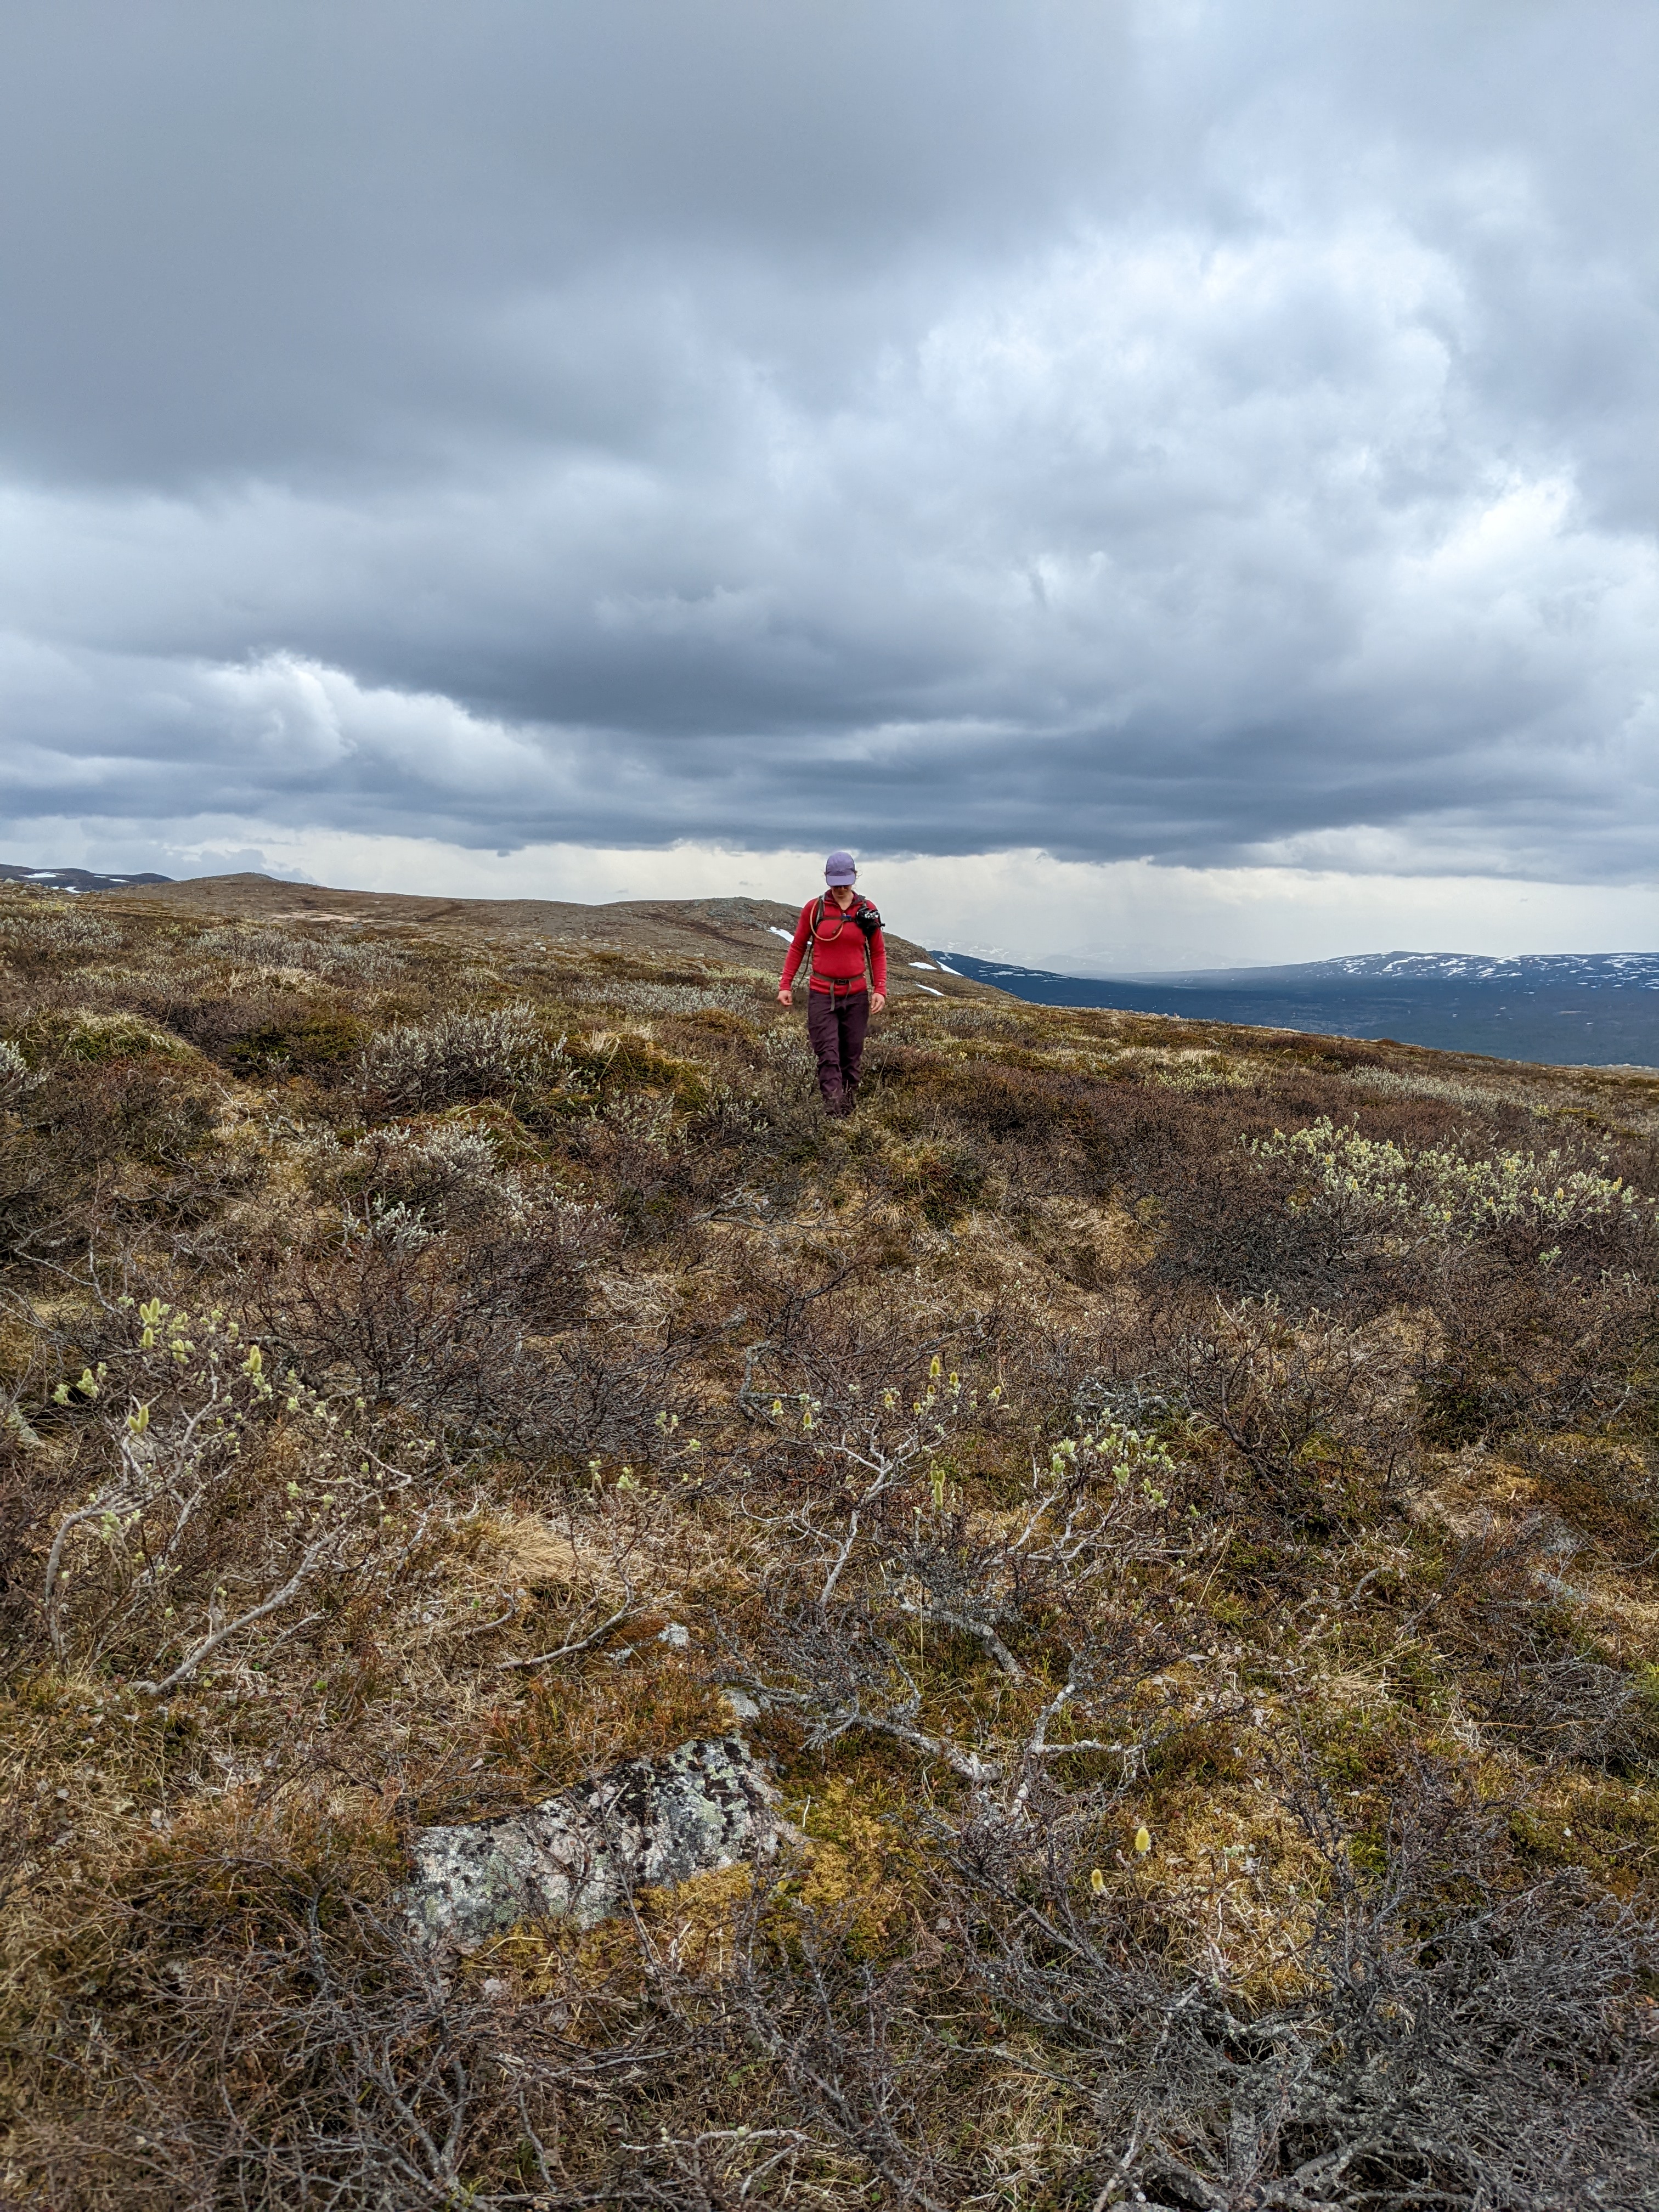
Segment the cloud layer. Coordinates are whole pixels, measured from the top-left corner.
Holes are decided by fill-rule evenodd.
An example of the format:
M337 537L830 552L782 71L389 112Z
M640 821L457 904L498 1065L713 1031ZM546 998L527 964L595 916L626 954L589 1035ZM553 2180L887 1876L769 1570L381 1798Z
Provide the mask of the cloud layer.
M1229 5L617 0L597 10L520 0L296 0L279 12L69 0L9 16L0 78L0 272L21 337L0 370L0 814L15 840L44 822L93 817L173 844L210 821L465 847L706 845L943 855L1038 848L1071 862L1461 875L1630 885L1654 877L1659 640L1654 139L1644 112L1659 19L1620 4Z

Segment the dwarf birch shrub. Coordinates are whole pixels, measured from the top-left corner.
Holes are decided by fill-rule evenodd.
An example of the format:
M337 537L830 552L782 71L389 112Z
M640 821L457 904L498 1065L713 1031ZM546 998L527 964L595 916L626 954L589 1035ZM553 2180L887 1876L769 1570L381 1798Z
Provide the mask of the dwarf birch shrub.
M385 1410L401 1406L454 1440L494 1439L573 1456L620 1442L636 1457L649 1450L649 1426L662 1403L656 1346L629 1343L613 1361L580 1336L556 1343L586 1315L589 1274L616 1246L618 1225L607 1212L568 1203L544 1207L527 1226L463 1240L441 1234L407 1204L369 1205L338 1243L303 1254L259 1288L251 1310L265 1340L318 1388L338 1395L361 1395Z
M629 981L584 988L573 994L577 1003L617 1007L636 1016L685 1016L715 1009L752 1015L762 1002L763 994L757 986L736 984L664 984Z
M1272 1514L1304 1527L1332 1528L1364 1519L1413 1469L1417 1447L1407 1364L1400 1345L1382 1328L1354 1328L1316 1310L1293 1322L1271 1297L1219 1309L1206 1325L1188 1329L1165 1353L1166 1369L1200 1423L1229 1446L1227 1482Z
M791 1024L779 1026L767 1032L762 1041L762 1048L768 1066L790 1076L809 1076L816 1072L816 1055L804 1031Z
M563 1038L550 1042L530 1006L520 1002L483 1013L447 1012L418 1024L400 1024L375 1036L361 1057L359 1082L361 1091L395 1110L431 1111L485 1098L506 1099L554 1087L567 1070Z
M270 927L231 926L207 931L197 941L197 950L219 959L254 968L305 970L327 978L374 985L392 979L406 971L407 963L387 947L374 942L294 935Z
M1467 1241L1492 1228L1510 1225L1553 1230L1619 1225L1651 1218L1651 1201L1595 1169L1574 1168L1559 1148L1541 1156L1519 1151L1480 1158L1444 1147L1409 1147L1388 1139L1374 1139L1322 1116L1308 1128L1289 1134L1277 1131L1248 1147L1258 1161L1290 1163L1304 1174L1303 1203L1332 1206L1394 1225L1398 1231Z
M0 918L0 952L7 957L26 961L40 961L67 957L81 958L120 951L124 942L123 933L103 918L70 908L63 909L46 908L43 911L13 912Z
M343 1145L329 1132L311 1144L307 1165L313 1190L365 1214L401 1206L425 1218L433 1228L452 1229L497 1215L517 1225L529 1217L532 1196L522 1175L498 1162L495 1147L486 1132L459 1122L422 1130L398 1124L368 1132L356 1145Z
M1182 2207L1243 2205L1351 2208L1351 2212L1474 2211L1500 2205L1536 2212L1651 2203L1653 2063L1647 1989L1659 1951L1659 1929L1644 1907L1589 1903L1577 1882L1506 1865L1499 1812L1466 1796L1443 1765L1424 1760L1395 1788L1367 1854L1338 1836L1315 1777L1299 1774L1288 1785L1299 1844L1319 1872L1299 1975L1255 2005L1219 1960L1188 1979L1170 1953L1148 1947L1136 1897L1087 1872L1092 1838L1079 1825L978 1826L955 1856L984 1937L963 1946L963 1971L983 1982L1003 2017L1019 2016L1040 2033L1063 2021L1069 2051L1088 2052L1093 2154L1073 2169L1092 2190L1048 2201ZM997 1907L1018 1896L1024 1911L1002 1919ZM1229 1908L1211 1893L1218 1925Z
M1386 1097L1435 1100L1479 1109L1521 1108L1534 1114L1540 1109L1524 1100L1517 1099L1512 1092L1460 1079L1441 1078L1415 1072L1401 1073L1382 1067L1358 1066L1346 1070L1346 1079L1364 1089Z
M53 1399L88 1434L84 1445L100 1470L92 1489L58 1521L46 1562L40 1613L58 1662L90 1668L112 1662L146 1676L135 1688L158 1696L191 1679L205 1662L246 1663L301 1597L331 1586L338 1605L348 1588L375 1577L409 1528L423 1533L428 1515L409 1510L410 1474L389 1463L365 1425L362 1407L330 1402L275 1365L218 1310L193 1316L156 1297L140 1304L124 1298L125 1350L57 1386Z

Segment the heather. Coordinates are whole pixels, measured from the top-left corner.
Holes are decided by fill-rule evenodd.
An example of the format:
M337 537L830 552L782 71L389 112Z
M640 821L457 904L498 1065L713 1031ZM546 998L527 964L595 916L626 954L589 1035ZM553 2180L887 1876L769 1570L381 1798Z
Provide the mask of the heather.
M980 998L904 996L875 1030L857 1115L825 1121L801 1029L759 968L415 924L264 922L0 893L0 1569L6 2193L66 2207L734 2206L1560 2208L1655 2202L1659 1733L1656 1081ZM735 1732L770 1766L790 1828L775 1859L648 1892L595 1929L528 1923L450 1961L414 1944L400 1898L416 1828L517 1811L623 1760Z

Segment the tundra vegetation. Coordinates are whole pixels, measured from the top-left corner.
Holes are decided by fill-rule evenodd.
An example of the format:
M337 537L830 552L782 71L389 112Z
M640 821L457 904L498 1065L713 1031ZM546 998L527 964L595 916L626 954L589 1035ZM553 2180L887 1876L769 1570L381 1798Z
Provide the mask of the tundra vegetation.
M878 1027L858 1115L823 1118L803 1036L763 974L514 937L322 923L258 927L14 890L0 893L0 1712L5 2201L59 2209L455 2206L1356 2208L1356 2212L1653 2205L1659 2060L1657 1083L1340 1042L910 994ZM696 1739L738 1735L772 1776L785 1839L764 1859L628 1897L598 1924L520 1923L459 1954L417 1942L403 1899L416 1831L511 1814Z

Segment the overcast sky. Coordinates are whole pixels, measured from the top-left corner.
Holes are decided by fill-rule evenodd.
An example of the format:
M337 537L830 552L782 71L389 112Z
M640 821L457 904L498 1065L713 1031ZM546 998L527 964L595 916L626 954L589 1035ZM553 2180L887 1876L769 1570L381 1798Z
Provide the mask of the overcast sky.
M750 887L805 896L813 855L851 845L919 936L1150 966L1369 949L1649 949L1659 941L1659 10L1629 0L10 0L0 25L0 858L204 872L239 865L386 886L600 896Z

